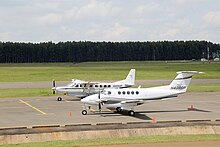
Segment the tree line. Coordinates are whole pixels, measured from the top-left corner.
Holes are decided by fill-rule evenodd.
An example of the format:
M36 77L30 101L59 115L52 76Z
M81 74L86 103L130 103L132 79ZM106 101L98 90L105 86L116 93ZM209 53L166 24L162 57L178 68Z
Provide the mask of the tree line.
M211 42L203 41L165 41L149 42L151 41L143 42L101 42L81 41L77 42L73 41L63 42L55 43L51 42L33 43L11 42L0 42L0 63L18 63L51 62L72 62L77 63L77 62L100 61L130 61L165 60L193 60L191 59L199 60L204 57L206 58L209 50L210 59L211 58L219 57L220 51L220 44L215 44Z

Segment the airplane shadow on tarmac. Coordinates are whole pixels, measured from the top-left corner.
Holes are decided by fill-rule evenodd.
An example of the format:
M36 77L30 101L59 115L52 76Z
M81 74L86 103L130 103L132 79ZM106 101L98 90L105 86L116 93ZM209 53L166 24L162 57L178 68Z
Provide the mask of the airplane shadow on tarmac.
M198 109L194 109L192 110L172 110L156 111L135 111L135 115L134 116L130 116L128 115L128 111L116 112L109 112L103 111L99 113L99 111L94 112L87 115L101 115L103 117L117 117L121 115L123 115L136 118L144 120L151 120L153 119L148 116L142 113L165 113L180 112L194 111L197 112L195 111L200 112L212 112L210 111Z

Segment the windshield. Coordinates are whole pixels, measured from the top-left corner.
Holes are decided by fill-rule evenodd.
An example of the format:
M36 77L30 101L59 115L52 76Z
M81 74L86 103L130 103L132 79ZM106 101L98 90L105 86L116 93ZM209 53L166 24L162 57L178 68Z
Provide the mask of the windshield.
M75 83L71 83L66 86L70 87L73 87L77 84Z

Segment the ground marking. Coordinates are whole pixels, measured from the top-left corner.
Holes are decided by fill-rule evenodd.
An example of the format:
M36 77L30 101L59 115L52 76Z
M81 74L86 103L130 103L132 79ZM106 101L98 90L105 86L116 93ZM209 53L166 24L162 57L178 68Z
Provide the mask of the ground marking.
M20 99L19 100L20 102L25 104L39 112L45 115L46 115L46 113L42 111L28 103Z

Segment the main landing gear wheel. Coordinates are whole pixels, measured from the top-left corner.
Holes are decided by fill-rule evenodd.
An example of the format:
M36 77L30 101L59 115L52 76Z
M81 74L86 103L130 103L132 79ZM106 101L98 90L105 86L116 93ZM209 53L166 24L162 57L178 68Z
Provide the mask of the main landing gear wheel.
M57 101L62 101L62 99L63 98L59 97L58 96Z
M87 111L86 110L82 110L82 115L87 115Z
M116 110L117 112L121 112L123 110L119 107L117 107Z
M132 110L128 111L128 112L130 116L134 116L135 112Z

